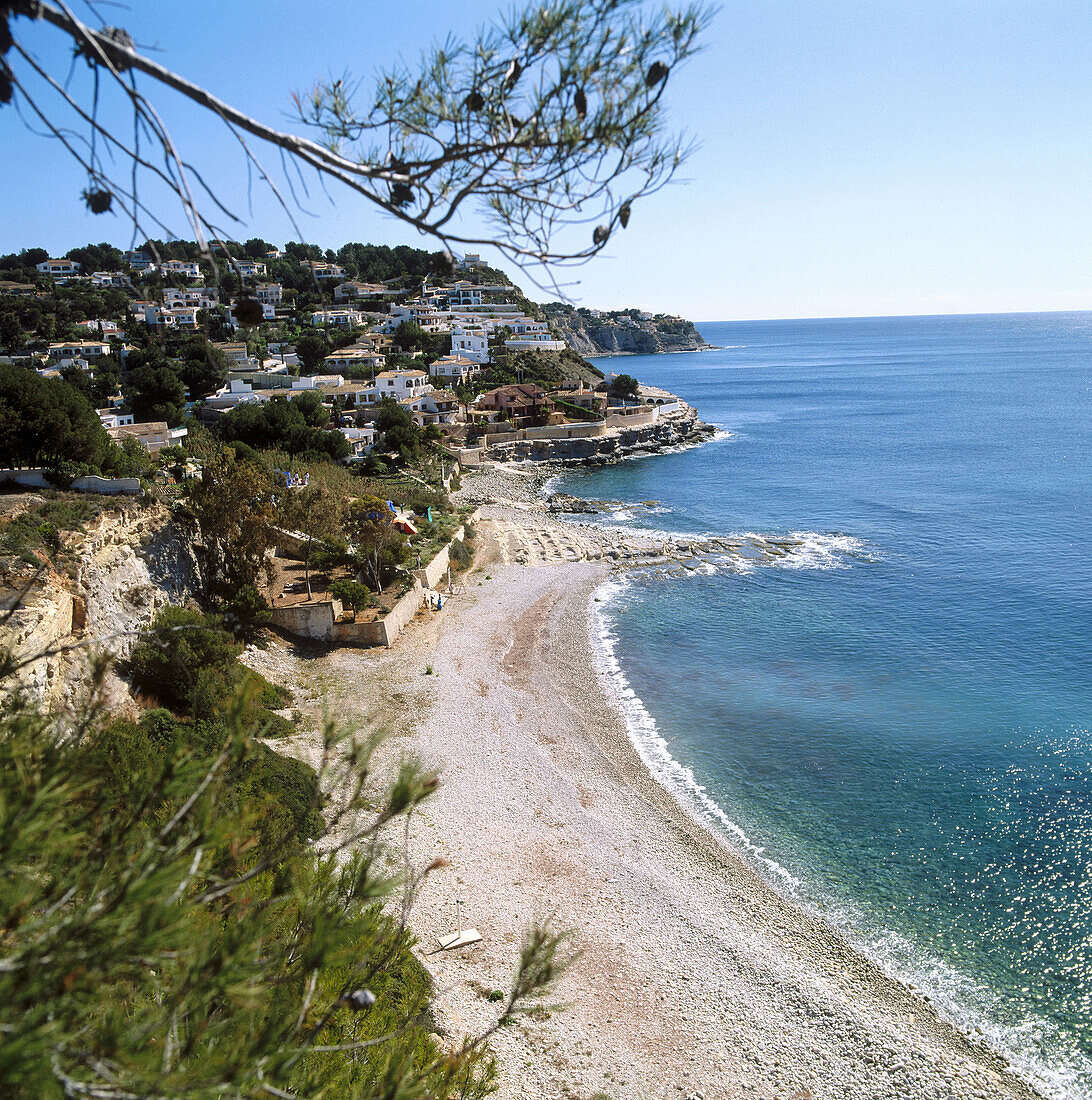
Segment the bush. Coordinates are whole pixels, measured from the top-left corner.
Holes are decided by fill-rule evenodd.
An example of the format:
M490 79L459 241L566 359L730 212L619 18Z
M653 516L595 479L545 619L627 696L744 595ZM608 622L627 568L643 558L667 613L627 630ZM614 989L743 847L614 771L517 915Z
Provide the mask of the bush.
M152 625L152 636L141 641L134 649L129 662L134 682L144 691L181 712L200 718L211 718L222 711L236 688L239 676L235 659L242 649L215 619L185 608L167 607L157 616Z
M452 567L458 571L465 570L471 563L471 553L463 541L456 539L451 542L449 550L449 556Z

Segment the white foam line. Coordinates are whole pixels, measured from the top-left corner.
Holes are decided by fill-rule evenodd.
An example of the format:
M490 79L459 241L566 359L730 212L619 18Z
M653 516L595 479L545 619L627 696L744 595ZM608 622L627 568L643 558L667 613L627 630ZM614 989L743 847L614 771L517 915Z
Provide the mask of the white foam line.
M780 886L792 900L820 920L849 937L857 949L891 977L905 985L913 985L928 993L938 1013L956 1028L970 1035L977 1026L994 1050L1004 1055L1019 1074L1054 1100L1088 1100L1090 1093L1082 1082L1092 1079L1092 1061L1074 1051L1066 1058L1056 1055L1061 1043L1050 1041L1058 1032L1053 1022L1029 1015L1015 1029L989 1017L1005 1003L998 992L975 983L967 974L924 952L892 929L869 929L863 915L845 910L825 899L822 910L807 896L798 877L767 855L713 799L691 770L675 759L648 709L629 683L616 653L618 639L608 619L608 611L633 585L630 575L604 581L594 592L589 633L596 669L623 717L630 740L646 768L692 818L743 852L774 886ZM1042 1051L1049 1046L1054 1064L1048 1064ZM849 545L859 543L849 536L835 536Z
M772 875L794 892L800 883L781 865L764 855L764 849L752 842L743 831L708 794L706 787L699 783L693 772L673 757L653 718L629 683L616 656L615 649L617 638L611 629L605 613L607 607L631 586L625 577L606 581L596 589L595 596L599 603L592 615L595 629L591 639L598 673L606 680L624 718L631 742L651 774L669 790L686 810L700 822L716 824Z

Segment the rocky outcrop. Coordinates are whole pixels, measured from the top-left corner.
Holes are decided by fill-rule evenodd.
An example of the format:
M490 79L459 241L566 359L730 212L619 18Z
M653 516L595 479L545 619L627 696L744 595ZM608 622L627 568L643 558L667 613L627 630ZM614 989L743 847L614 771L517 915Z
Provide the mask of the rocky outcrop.
M658 317L650 319L634 316L632 312L593 315L588 311L581 311L564 307L550 307L549 321L568 346L582 355L625 354L652 354L703 350L708 346L692 322L676 318Z
M632 455L657 453L676 446L704 442L715 432L714 428L698 420L691 410L687 415L667 417L648 425L619 429L606 435L575 438L517 440L490 446L483 456L492 461L524 461L549 462L564 465L606 465Z
M159 507L107 512L83 535L70 536L68 551L74 567L70 575L46 574L24 595L0 629L0 642L20 661L30 661L17 674L24 690L54 712L66 709L87 688L92 654L106 652L123 659L133 649L135 632L148 625L163 605L183 603L198 591L199 577L189 533L172 520L166 509ZM108 706L122 709L129 697L125 686L111 673L104 688Z

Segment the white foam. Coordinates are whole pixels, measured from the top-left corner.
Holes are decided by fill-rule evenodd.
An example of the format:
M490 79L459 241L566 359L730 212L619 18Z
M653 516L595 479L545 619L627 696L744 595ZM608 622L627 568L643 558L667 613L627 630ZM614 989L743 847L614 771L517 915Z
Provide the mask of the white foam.
M634 573L607 580L595 590L589 629L596 669L622 715L630 740L644 765L693 819L741 853L773 885L817 918L841 932L861 952L892 977L927 994L941 1017L975 1040L977 1027L992 1049L1006 1056L1016 1072L1053 1100L1089 1100L1090 1092L1084 1083L1092 1079L1092 1060L1066 1047L1052 1021L1029 1015L1016 1027L1002 1023L1005 1005L1003 997L949 964L924 952L894 930L870 928L861 914L825 898L820 902L793 873L765 853L708 793L690 768L676 760L653 718L625 676L617 654L617 638L609 618L610 607L621 601L632 587ZM800 557L821 560L831 553L860 554L865 544L849 536L821 536L805 532L796 534L807 548ZM799 564L786 568L831 567Z
M617 640L605 613L608 607L627 591L631 583L626 577L607 580L596 589L595 597L598 601L593 614L594 631L591 639L598 674L606 681L623 716L630 739L639 756L652 775L672 793L688 813L701 823L714 826L718 835L727 834L736 845L766 869L768 874L795 892L799 883L784 867L764 855L764 849L751 841L739 825L732 820L710 796L691 770L673 757L654 720L624 674L615 652Z

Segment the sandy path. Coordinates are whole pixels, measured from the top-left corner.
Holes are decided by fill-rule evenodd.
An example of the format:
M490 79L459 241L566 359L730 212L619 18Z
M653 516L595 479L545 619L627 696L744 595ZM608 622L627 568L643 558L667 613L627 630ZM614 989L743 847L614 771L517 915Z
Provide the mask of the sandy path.
M411 847L418 863L442 854L450 864L429 879L411 919L438 985L438 1017L453 1035L476 1031L493 1018L488 991L506 988L522 930L534 917L552 913L558 927L570 928L583 955L558 988L563 1011L542 1011L497 1035L502 1097L750 1097L786 1100L853 1098L1031 1097L993 1055L938 1020L929 1006L846 947L838 937L774 893L742 862L689 818L646 772L628 742L616 710L592 670L587 624L589 594L608 569L588 562L535 569L498 562L471 575L464 595L450 600L445 611L414 623L393 652L338 650L312 662L293 662L282 649L261 659L272 673L311 686L299 703L314 716L325 706L345 720L383 714L396 750L409 747L443 769L442 791L414 820ZM467 902L468 920L485 935L482 945L458 952L430 954L435 936L453 927L455 895Z

